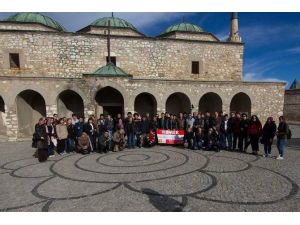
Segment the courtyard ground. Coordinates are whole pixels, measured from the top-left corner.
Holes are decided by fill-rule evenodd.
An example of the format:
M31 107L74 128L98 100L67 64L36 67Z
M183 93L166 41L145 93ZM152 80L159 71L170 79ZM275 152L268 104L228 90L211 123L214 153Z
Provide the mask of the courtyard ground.
M7 211L300 211L300 195L299 191L300 179L300 148L296 146L287 148L285 159L281 161L275 159L277 155L277 149L273 146L272 157L268 158L241 153L224 151L218 153L205 151L194 151L168 146L159 146L149 149L137 149L105 154L94 153L89 155L69 154L52 158L44 163L39 163L37 159L32 156L35 150L30 147L31 142L0 142L0 211Z

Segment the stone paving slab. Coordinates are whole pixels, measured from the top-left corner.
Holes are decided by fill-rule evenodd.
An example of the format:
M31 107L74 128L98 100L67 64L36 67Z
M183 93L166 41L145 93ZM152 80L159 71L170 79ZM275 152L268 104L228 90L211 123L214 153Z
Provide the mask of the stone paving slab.
M277 151L275 145L271 157L267 158L241 153L224 151L220 152L194 151L168 146L156 146L150 149L143 148L113 153L103 154L93 153L89 155L69 154L62 156L57 155L46 162L40 163L33 157L34 149L30 148L30 142L2 142L0 146L0 211L134 211L274 211L300 211L300 194L299 190L300 180L300 151L288 147L284 161L276 160Z

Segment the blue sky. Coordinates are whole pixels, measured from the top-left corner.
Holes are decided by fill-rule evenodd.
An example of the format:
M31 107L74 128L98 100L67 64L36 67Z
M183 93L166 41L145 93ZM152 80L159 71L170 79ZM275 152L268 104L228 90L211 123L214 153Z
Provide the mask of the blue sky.
M240 35L245 44L244 57L244 70L243 74L244 80L286 81L289 87L292 81L296 78L300 81L300 13L239 13L239 27ZM205 30L214 34L222 40L225 40L229 33L230 25L230 13L159 13L114 13L114 16L122 18L127 20L131 23L140 31L148 36L156 36L169 26L175 23L181 22L183 18L187 22L197 24ZM61 13L56 12L52 13L42 13L54 19L64 26L69 31L76 31L86 26L98 18L111 15L111 13ZM13 13L0 13L0 20L4 19Z

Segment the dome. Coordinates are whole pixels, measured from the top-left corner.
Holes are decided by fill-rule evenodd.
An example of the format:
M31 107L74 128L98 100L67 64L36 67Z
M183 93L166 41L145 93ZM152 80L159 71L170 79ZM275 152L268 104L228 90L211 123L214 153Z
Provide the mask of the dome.
M120 68L112 64L109 64L108 62L108 64L98 69L93 73L94 75L105 76L130 76L127 73Z
M43 15L39 13L27 12L25 13L17 13L8 17L9 18L4 19L4 21L11 22L30 23L35 23L42 24L46 26L50 27L59 31L64 31L65 29L57 22L49 17Z
M89 25L93 26L104 27L108 27L108 21L110 21L110 26L114 28L129 28L134 30L137 31L137 29L130 23L123 19L116 17L105 17L98 19Z
M178 24L176 24L169 27L163 32L162 31L161 35L168 33L177 31L184 32L204 32L204 30L200 27L196 25L184 22Z

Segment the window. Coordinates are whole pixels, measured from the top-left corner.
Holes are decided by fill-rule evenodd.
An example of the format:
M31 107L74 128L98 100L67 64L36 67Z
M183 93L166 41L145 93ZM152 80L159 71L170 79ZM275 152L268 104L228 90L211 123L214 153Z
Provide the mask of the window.
M192 61L192 74L199 74L199 61Z
M13 69L20 69L20 63L19 54L17 53L9 53L10 68Z
M110 57L111 59L111 63L115 65L116 67L116 57ZM107 56L106 59L107 64L109 60Z

